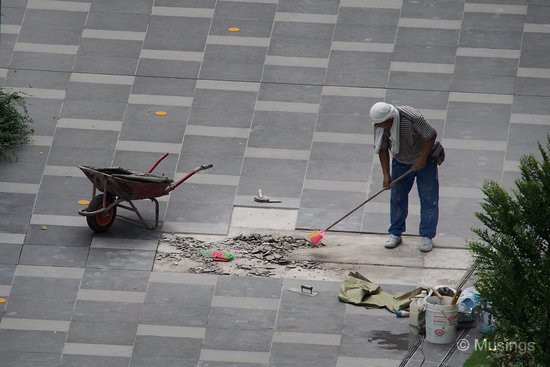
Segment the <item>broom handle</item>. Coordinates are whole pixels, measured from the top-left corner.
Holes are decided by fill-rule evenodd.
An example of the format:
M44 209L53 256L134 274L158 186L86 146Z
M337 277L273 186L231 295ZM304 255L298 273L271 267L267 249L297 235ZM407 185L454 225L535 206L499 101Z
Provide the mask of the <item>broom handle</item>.
M328 231L329 230L333 227L352 214L357 210L376 197L383 192L387 190L387 188L384 188L379 191L367 199L352 210L332 224L326 228L325 227L324 231ZM408 175L412 172L414 172L412 168L407 171L407 172L400 176L395 180L391 182L390 187Z

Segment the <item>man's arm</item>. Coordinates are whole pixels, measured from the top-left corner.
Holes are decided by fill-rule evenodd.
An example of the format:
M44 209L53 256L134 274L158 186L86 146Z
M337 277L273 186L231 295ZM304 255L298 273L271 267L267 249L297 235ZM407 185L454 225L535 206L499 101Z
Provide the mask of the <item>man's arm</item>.
M420 156L413 162L412 167L413 171L418 171L422 169L426 166L427 160L429 157L433 147L435 141L437 137L437 132L434 131L434 132L433 136L429 139L424 141L421 152Z
M383 175L383 187L386 188L390 188L391 180L390 170L390 166L389 164L390 160L389 153L387 149L381 149L379 152L379 157L382 169Z

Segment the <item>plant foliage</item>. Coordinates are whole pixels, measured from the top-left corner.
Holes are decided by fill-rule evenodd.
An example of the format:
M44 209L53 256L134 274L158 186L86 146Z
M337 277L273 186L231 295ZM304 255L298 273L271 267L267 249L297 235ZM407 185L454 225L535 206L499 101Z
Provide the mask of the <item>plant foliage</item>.
M0 160L8 160L15 156L15 149L30 141L30 137L33 132L30 126L33 120L29 117L24 98L18 92L7 92L0 89Z
M495 337L504 342L529 343L534 347L527 350L501 350L491 355L499 366L550 366L550 253L549 249L550 231L550 133L547 137L546 149L539 143L538 147L542 158L539 162L533 154L524 156L520 160L521 177L516 182L511 194L507 192L497 183L493 181L485 182L482 190L485 196L482 206L483 212L476 213L476 217L483 223L486 228L474 228L473 232L480 238L470 243L478 278L476 286L482 298L489 302L488 310L492 313L497 321L497 330Z

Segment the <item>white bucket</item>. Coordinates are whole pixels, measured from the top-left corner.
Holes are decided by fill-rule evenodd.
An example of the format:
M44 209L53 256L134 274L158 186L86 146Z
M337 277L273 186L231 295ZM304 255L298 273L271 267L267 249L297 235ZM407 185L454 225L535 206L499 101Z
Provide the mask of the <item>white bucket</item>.
M431 343L438 344L445 344L454 343L456 336L458 305L450 305L452 297L445 297L444 295L442 302L437 296L432 296L425 298L424 303L426 307L426 315L425 319L426 323L426 340Z

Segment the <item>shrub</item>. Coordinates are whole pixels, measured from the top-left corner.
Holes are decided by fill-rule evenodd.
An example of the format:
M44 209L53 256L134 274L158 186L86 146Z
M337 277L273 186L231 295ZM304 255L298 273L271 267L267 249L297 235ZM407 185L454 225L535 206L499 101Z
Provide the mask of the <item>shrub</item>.
M30 126L32 120L28 114L24 98L16 92L7 92L0 89L0 160L8 160L15 156L15 149L30 141L30 136L33 132Z
M511 194L507 192L497 183L493 181L485 182L482 190L485 196L482 206L483 212L476 213L476 217L487 227L472 229L479 239L470 243L477 275L476 286L482 298L489 302L487 310L492 313L497 321L497 331L494 336L498 341L524 343L534 347L527 350L492 351L491 356L499 366L521 365L526 366L550 366L550 253L549 249L550 231L550 135L547 135L546 150L538 143L542 158L539 162L533 154L524 156L520 160L521 177L516 182Z

